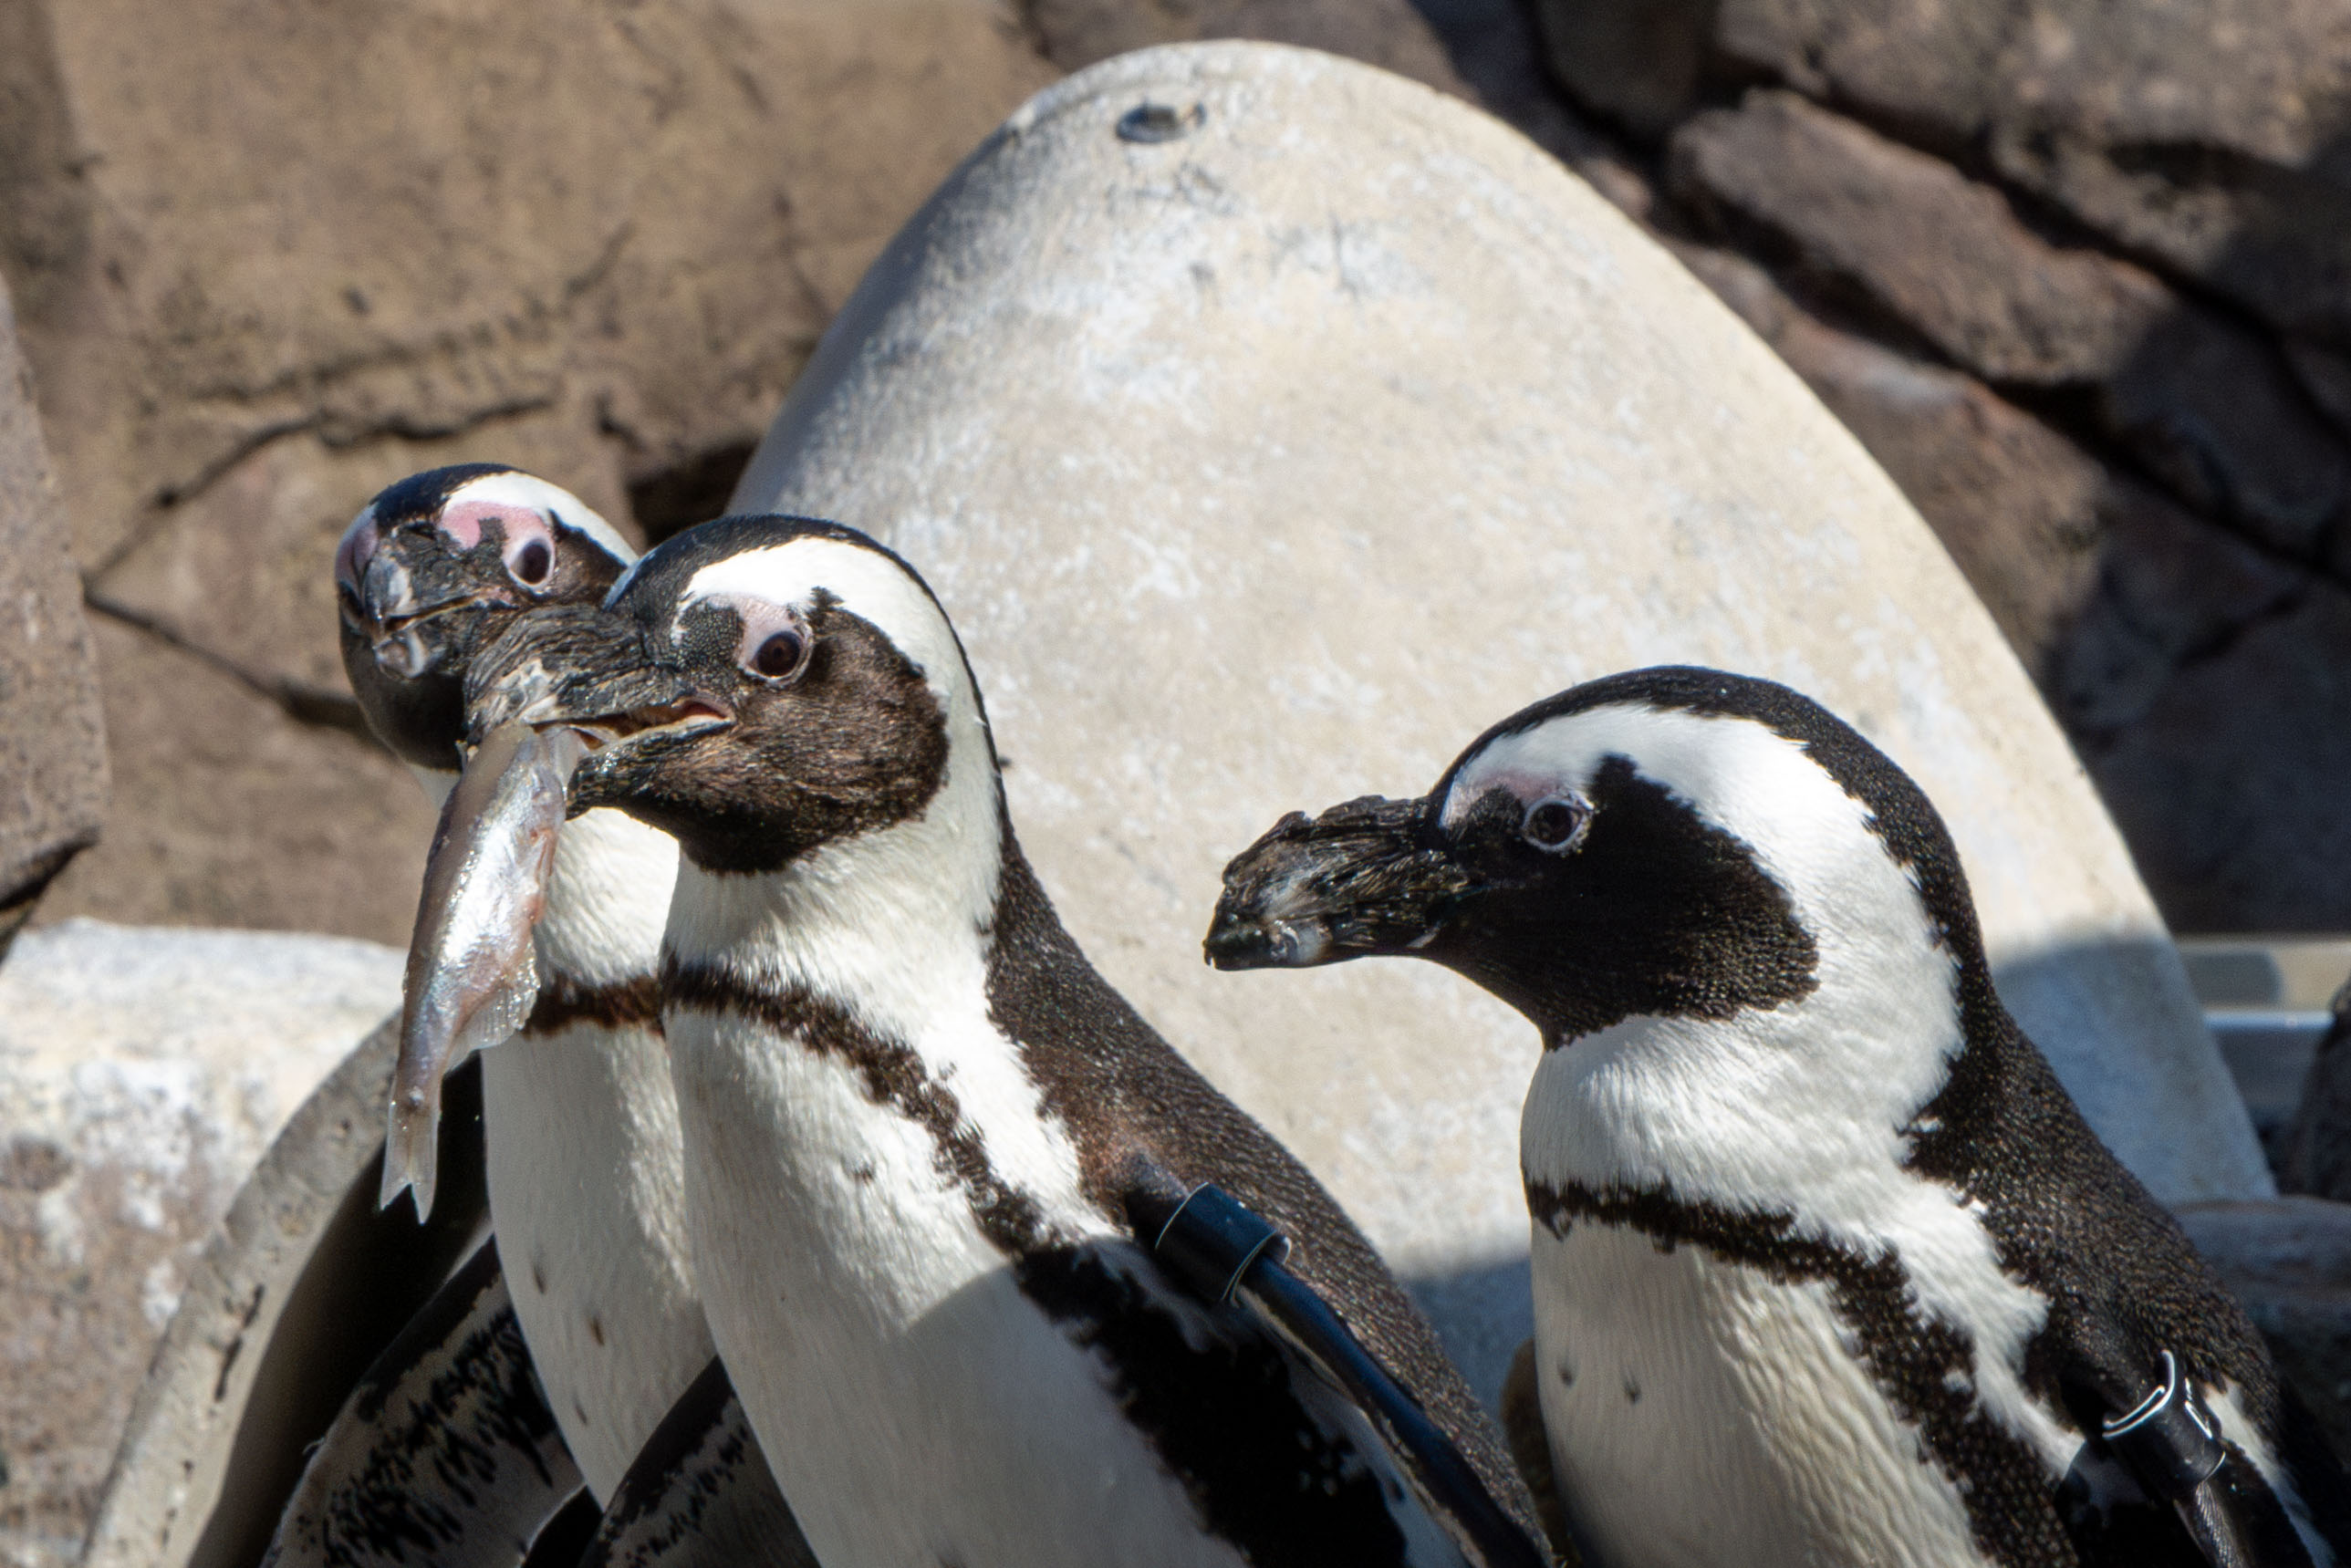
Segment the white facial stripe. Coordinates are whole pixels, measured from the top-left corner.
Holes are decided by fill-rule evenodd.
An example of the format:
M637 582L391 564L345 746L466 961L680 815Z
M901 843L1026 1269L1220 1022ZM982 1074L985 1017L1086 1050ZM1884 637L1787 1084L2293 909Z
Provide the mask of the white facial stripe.
M1693 806L1711 823L1754 847L1768 862L1820 860L1804 852L1805 844L1823 846L1840 857L1856 827L1865 827L1868 811L1808 756L1801 745L1751 721L1621 703L1566 716L1491 743L1458 775L1441 811L1444 826L1454 827L1479 797L1497 788L1508 789L1526 806L1552 794L1589 793L1593 778L1612 754L1637 759L1639 772Z
M637 553L604 518L570 493L537 476L507 470L468 481L452 493L446 505L472 502L523 507L552 517L585 535L623 566L634 564Z
M935 696L952 713L959 705L971 706L960 653L948 625L925 591L889 557L842 540L816 537L744 552L706 566L694 575L680 600L678 615L699 603L757 601L798 612L806 622L820 588L832 595L847 610L876 627L909 659L923 669Z

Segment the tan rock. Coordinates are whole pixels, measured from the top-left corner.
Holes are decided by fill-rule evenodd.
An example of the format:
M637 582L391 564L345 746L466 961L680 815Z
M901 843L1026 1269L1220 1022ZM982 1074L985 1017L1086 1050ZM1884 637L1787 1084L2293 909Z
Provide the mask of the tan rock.
M362 936L404 947L414 917L417 887L434 813L407 772L376 744L342 731L298 723L277 704L200 660L101 617L93 625L114 752L114 797L106 840L66 869L37 912L37 924L80 915L151 924L254 925Z
M1966 857L2005 994L2110 1143L2171 1199L2271 1191L2254 1139L2128 856L2022 669L1916 512L1773 355L1612 207L1501 126L1413 85L1334 59L1260 46L1216 45L1124 56L1038 98L901 235L829 334L737 491L738 505L819 512L881 533L925 570L960 627L989 701L1022 838L1088 953L1174 1040L1321 1171L1405 1271L1433 1282L1490 1281L1439 1317L1490 1394L1523 1323L1525 1218L1515 1173L1516 1117L1535 1049L1530 1030L1463 981L1409 965L1217 977L1196 958L1224 860L1287 809L1374 790L1417 793L1484 723L1575 680L1639 663L1692 659L1785 678L1818 695L1886 746L1944 807ZM1148 103L1195 127L1176 140L1132 141L1118 126Z
M138 0L50 9L55 84L72 128L89 240L72 297L31 320L35 361L75 417L60 448L83 556L104 562L158 497L192 496L244 450L299 429L338 444L390 434L443 436L574 396L592 418L597 396L630 452L678 456L751 434L870 255L977 136L1046 76L993 0L907 0L879 5L783 5L725 13L674 2L583 14L540 5L468 3L381 13L323 12L285 0L223 0L161 11Z
M0 957L38 895L71 857L96 838L106 807L108 775L93 657L80 607L80 580L68 554L64 514L49 467L26 366L17 350L9 293L0 285Z
M731 8L670 0L583 11L549 0L324 11L298 0L109 1L69 6L32 0L0 16L0 265L16 287L78 553L103 600L204 658L114 634L103 664L121 796L104 852L68 887L60 913L314 928L404 940L426 823L411 785L339 734L287 723L286 709L346 723L328 570L336 536L373 491L405 472L460 460L507 460L555 475L624 527L637 499L663 529L709 515L824 324L883 242L981 134L1050 76L1004 0L792 1Z

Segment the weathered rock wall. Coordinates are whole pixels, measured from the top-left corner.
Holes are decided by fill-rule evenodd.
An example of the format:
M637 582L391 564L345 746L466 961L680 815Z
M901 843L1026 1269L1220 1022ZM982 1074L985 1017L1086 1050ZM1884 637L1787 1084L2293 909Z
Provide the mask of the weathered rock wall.
M825 322L880 246L963 153L1052 71L1013 12L992 0L566 3L506 0L320 7L295 1L0 0L0 270L17 289L22 329L99 630L118 789L104 843L69 870L43 915L295 927L404 939L431 815L402 771L360 737L337 661L329 560L339 530L374 489L419 466L489 456L547 471L612 517L668 528L714 509Z
M49 883L97 835L106 807L108 772L91 641L81 612L79 586L66 549L61 506L43 442L27 370L16 341L13 309L5 281L0 281L0 957Z

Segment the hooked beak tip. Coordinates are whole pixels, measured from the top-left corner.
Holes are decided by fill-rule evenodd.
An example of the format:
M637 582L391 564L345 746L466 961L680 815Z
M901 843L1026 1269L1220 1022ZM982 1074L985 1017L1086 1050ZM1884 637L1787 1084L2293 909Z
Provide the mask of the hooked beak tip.
M1220 914L1203 942L1204 961L1221 971L1311 967L1322 958L1330 947L1329 932L1322 923L1264 918L1249 919Z

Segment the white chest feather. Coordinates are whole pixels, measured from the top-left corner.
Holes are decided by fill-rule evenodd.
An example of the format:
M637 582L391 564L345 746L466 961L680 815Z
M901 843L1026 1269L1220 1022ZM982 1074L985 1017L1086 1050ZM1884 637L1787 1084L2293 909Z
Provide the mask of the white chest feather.
M517 1318L565 1438L597 1499L607 1500L647 1437L714 1353L695 1283L684 1215L683 1151L666 1047L657 1030L580 1024L548 1036L514 1038L484 1055L487 1177L493 1220ZM676 853L667 837L602 810L569 823L559 843L547 915L536 932L542 975L591 986L620 984L653 975Z
M1696 1568L1729 1562L1807 1568L1948 1568L1979 1563L1962 1499L1872 1384L1821 1281L1785 1285L1687 1246L1668 1253L1633 1232L1582 1222L1563 1242L1539 1229L1533 1249L1540 1390L1557 1473L1569 1508L1612 1568Z
M794 1044L739 1018L688 1014L671 1024L687 1145L689 1199L711 1324L761 1443L818 1556L831 1568L922 1568L1100 1563L1112 1542L1121 1562L1155 1564L1237 1563L1232 1551L1201 1533L1186 1498L1112 1401L1102 1367L1021 1293L1003 1254L980 1229L967 1188L942 1171L934 1132L873 1094L859 1063ZM1079 1235L1105 1228L1059 1204L1053 1219Z
M493 1219L515 1309L566 1440L596 1497L606 1500L649 1434L714 1354L695 1284L684 1217L683 1155L665 1047L658 1033L582 1025L549 1036L511 1039L483 1058L487 1173Z
M897 845L866 840L856 875L819 857L786 889L684 873L670 941L777 1003L691 1008L669 1013L695 1248L712 1330L772 1467L825 1568L1071 1568L1100 1563L1228 1568L1241 1561L1236 1547L1208 1531L1186 1485L1120 1404L1118 1366L1023 1291L1011 1261L1019 1236L1062 1245L1103 1242L1102 1260L1126 1268L1125 1235L1082 1197L1077 1146L988 1013L978 921L886 912ZM1384 1458L1336 1399L1296 1383L1311 1420L1357 1436L1354 1452L1386 1473ZM1458 1562L1434 1527L1399 1505L1395 1511L1416 1563ZM1203 1309L1151 1282L1153 1301L1196 1344L1216 1332Z

